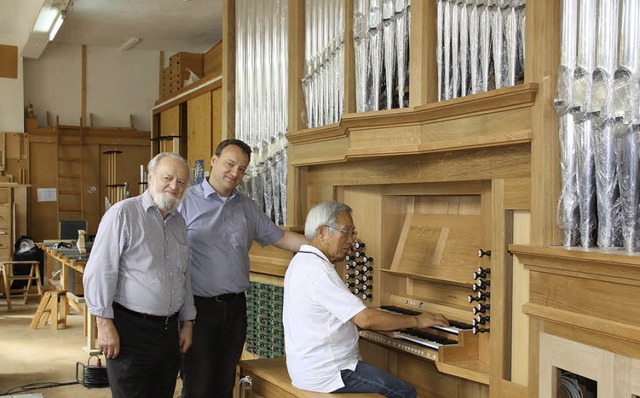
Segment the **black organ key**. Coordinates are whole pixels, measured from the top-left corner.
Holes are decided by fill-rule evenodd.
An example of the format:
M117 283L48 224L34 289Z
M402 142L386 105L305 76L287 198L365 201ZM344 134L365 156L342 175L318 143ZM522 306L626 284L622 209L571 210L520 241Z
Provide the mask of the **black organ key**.
M387 311L394 312L406 315L411 315L415 316L421 314L421 312L390 305L386 305L379 307L382 309Z

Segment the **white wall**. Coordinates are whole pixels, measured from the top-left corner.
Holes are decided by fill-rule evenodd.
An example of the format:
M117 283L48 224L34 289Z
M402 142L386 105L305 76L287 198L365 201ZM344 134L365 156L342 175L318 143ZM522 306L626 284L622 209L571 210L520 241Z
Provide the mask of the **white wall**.
M133 114L135 129L147 131L151 129L151 110L158 96L159 76L159 53L154 51L133 50L122 52L114 48L98 47L87 47L86 103L87 109L87 118L86 125L89 125L89 113L93 114L94 126L99 127L130 127L129 115ZM24 59L24 103L31 102L38 117L40 127L46 125L46 111L50 113L53 123L57 115L61 125L80 125L82 90L82 63L81 46L73 45L50 43L38 60Z
M18 74L17 79L9 78L0 78L0 132L24 132L23 85L23 75L22 58L20 52L20 47L18 43L18 39L13 36L4 35L0 35L0 44L6 45L19 46L18 59Z

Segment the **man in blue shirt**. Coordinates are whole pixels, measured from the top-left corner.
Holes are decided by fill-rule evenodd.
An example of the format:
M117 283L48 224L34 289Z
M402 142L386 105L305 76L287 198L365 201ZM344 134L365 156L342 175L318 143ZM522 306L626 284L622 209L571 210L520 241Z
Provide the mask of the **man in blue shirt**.
M211 161L211 171L209 179L188 189L179 210L185 219L190 243L190 268L195 305L198 311L193 332L193 347L183 358L183 398L231 398L235 382L235 370L245 342L247 321L245 292L250 287L249 272L249 250L254 240L262 246L272 245L285 250L296 251L307 241L302 235L281 229L271 221L254 201L237 191L250 162L251 148L241 140L229 139L220 143Z

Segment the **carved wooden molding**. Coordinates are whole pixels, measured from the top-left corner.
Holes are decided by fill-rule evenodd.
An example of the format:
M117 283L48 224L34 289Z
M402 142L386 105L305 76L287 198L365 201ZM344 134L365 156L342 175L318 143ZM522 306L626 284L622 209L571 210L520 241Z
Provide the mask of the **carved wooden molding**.
M535 82L445 101L408 108L344 114L340 123L287 133L290 146L290 161L293 166L340 162L350 158L366 158L418 154L529 143L532 137L531 128L531 114L529 110L534 104L538 88Z

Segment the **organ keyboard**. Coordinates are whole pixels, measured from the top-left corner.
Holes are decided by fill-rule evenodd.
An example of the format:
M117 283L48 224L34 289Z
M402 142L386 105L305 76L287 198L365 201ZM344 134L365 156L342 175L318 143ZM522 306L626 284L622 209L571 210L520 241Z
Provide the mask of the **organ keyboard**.
M427 360L435 362L438 369L447 373L452 373L446 370L452 366L467 368L467 378L485 383L488 382L486 366L478 361L479 336L473 334L473 325L465 322L449 319L450 327L433 327L426 330L406 329L390 332L385 332L366 330L360 330L360 338L369 342ZM419 301L392 296L391 300L397 303L381 306L379 310L408 315L418 315L422 313L416 308L428 308L426 304ZM433 312L443 312L437 306L433 309L428 309ZM420 304L415 307L411 305L412 301ZM451 314L444 313L450 319ZM395 305L401 301L403 305Z

